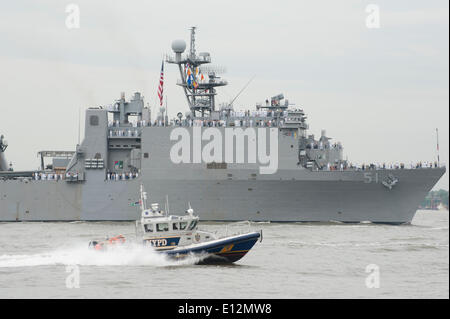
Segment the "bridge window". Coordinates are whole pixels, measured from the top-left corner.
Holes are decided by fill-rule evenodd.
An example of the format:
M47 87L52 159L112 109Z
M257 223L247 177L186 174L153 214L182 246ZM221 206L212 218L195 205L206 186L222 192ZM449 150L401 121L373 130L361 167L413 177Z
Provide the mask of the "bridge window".
M173 230L178 230L179 228L179 223L173 223L172 227L173 225Z
M145 232L153 232L153 224L147 224L145 225L144 226Z
M180 228L181 230L185 230L187 226L187 222L181 222L180 224Z

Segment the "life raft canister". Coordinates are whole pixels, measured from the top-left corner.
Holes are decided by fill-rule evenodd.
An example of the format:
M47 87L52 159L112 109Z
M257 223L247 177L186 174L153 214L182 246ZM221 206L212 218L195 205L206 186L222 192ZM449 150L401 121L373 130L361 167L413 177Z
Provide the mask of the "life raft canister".
M121 243L122 245L125 241L125 237L123 235L119 235L114 237L113 237L108 240L109 244Z

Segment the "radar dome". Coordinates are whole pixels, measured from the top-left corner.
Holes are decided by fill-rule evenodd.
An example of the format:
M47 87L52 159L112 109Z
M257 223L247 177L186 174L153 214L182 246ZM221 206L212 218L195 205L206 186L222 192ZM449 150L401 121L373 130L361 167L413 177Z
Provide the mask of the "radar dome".
M172 43L172 50L176 53L183 53L185 51L186 47L186 42L183 40L174 40Z

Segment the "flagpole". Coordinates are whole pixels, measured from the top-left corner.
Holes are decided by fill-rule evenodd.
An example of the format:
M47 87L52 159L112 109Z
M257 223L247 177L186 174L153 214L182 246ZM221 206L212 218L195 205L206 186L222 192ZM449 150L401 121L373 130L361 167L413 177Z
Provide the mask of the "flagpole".
M167 121L166 126L169 126L169 109L167 105L167 95L165 96L166 100L165 98L166 102L166 115Z
M440 166L440 162L439 149L439 137L438 128L436 128L436 132L437 146L437 159L438 167Z
M166 112L165 110L167 120L168 118L168 114L167 103L167 97L164 93L163 96L163 100L165 100L166 108ZM168 119L167 121L167 122L165 126L168 126ZM163 58L162 64L164 65L164 60Z
M81 126L81 107L79 107L78 118L78 123L79 121L78 126L78 145L80 145L80 136L81 132L80 134L81 130L80 128Z

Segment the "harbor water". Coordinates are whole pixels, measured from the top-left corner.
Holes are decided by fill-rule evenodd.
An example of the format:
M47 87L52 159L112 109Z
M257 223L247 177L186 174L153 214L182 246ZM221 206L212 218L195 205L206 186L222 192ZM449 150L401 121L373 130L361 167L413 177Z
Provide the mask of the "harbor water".
M396 226L370 224L310 223L252 223L252 229L263 229L263 239L242 259L233 265L194 265L199 260L193 257L180 261L169 260L147 248L135 244L105 252L88 251L88 242L92 239L121 234L133 236L135 229L134 222L32 222L0 223L0 298L253 298L449 298L449 211L418 211L411 225ZM212 231L223 229L224 223L200 223L200 229Z

